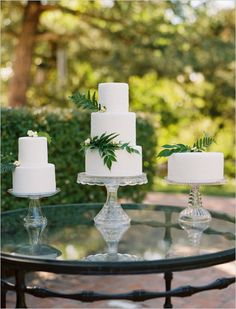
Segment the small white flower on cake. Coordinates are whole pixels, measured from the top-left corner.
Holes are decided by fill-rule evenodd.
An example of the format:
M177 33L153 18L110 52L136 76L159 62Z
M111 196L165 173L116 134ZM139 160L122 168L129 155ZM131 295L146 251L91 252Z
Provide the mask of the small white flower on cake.
M85 145L89 145L91 141L90 138L87 138L84 143Z
M37 131L28 130L27 133L28 136L31 137L38 137L38 135Z
M28 129L27 134L30 138L31 137L33 136L34 132L35 131L29 130Z
M20 162L16 160L16 162L15 160L13 164L17 167L18 166L20 166Z
M106 107L104 106L101 107L101 112L105 112L106 111Z

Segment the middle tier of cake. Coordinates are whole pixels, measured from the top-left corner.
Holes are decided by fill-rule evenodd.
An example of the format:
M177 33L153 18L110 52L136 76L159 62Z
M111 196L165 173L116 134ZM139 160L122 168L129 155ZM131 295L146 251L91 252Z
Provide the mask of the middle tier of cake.
M123 113L111 113L105 112L103 113L99 112L95 112L91 114L91 137L100 136L104 133L109 134L113 133L120 134L113 141L120 142L118 141L130 143L130 145L136 145L136 114L131 112Z

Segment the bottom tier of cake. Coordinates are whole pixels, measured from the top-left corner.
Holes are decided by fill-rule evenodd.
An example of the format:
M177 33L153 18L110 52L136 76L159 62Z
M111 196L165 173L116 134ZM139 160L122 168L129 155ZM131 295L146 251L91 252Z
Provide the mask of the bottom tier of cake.
M217 152L191 152L187 153L176 153L171 155L168 159L168 174L167 179L174 182L185 183L204 183L221 182L224 178L224 158L223 153Z
M142 174L142 147L138 146L134 146L139 152L139 154L135 153L129 153L125 150L116 150L116 157L117 161L113 162L112 166L110 170L108 168L104 163L98 151L99 150L87 150L85 157L85 170L86 174L91 176L108 177L119 177L138 176Z
M56 191L55 168L54 164L46 164L48 165L37 167L24 167L22 166L16 167L13 173L13 192L20 194L31 194L55 192Z

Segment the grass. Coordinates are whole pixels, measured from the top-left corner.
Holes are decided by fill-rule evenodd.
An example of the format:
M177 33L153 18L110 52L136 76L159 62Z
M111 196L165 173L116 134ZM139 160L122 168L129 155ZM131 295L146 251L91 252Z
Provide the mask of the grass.
M235 183L236 185L235 179L227 179L227 180L226 184L219 186L202 186L201 189L201 193L205 194L206 195L221 196L228 197L235 197ZM154 191L169 193L188 193L189 191L189 186L185 185L177 185L167 184L165 180L163 178L157 177L156 176L154 183Z

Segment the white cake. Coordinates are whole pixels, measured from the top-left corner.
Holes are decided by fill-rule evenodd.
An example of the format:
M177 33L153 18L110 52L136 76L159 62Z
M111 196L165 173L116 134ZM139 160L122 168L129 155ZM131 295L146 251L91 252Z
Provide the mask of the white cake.
M113 140L117 142L127 143L139 151L139 154L135 153L129 153L125 150L117 150L116 152L117 162L113 162L110 171L104 163L98 151L99 150L87 150L85 156L85 171L87 175L96 176L122 177L123 176L137 176L142 174L142 148L136 145L136 117L135 113L129 112L129 101L128 84L124 83L100 83L98 89L99 103L107 108L105 112L95 112L91 114L91 137L100 136L104 133L108 134L113 133L120 134Z
M18 141L18 159L20 166L16 167L13 173L13 192L20 194L47 193L56 191L55 168L54 164L48 163L47 137L21 137Z
M168 174L167 179L174 182L185 183L203 183L220 182L224 180L224 157L223 153L217 152L189 152L185 153L175 153L171 155L168 159Z

